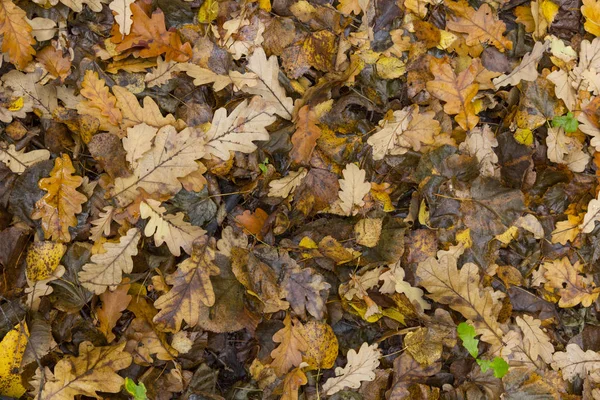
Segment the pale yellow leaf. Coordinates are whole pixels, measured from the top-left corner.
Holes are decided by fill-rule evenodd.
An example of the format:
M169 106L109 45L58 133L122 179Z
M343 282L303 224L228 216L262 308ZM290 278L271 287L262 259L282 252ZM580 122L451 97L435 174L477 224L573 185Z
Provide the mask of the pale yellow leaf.
M379 365L379 360L381 353L376 343L371 345L365 342L361 346L358 353L353 349L350 349L347 355L347 365L343 368L337 367L335 371L336 376L328 379L323 385L323 391L328 395L332 395L346 388L355 389L359 388L362 381L373 381L376 376L374 371Z

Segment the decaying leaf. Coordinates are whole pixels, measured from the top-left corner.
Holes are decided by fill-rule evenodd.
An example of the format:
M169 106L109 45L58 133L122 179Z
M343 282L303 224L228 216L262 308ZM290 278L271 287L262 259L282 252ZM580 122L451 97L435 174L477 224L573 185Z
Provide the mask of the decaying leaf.
M556 293L560 296L559 307L573 307L581 303L584 307L588 307L597 299L600 294L600 288L596 288L592 280L586 278L578 274L581 267L579 261L572 265L568 258L564 257L562 259L544 263L545 272L544 275L547 281L545 286L556 291Z

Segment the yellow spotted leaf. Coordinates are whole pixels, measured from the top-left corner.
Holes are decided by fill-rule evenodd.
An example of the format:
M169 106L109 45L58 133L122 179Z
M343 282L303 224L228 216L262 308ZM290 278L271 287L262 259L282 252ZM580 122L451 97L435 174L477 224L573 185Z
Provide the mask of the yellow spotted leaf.
M28 335L27 326L19 324L6 334L0 343L0 395L16 398L19 398L25 394L26 390L21 381L21 372L20 368L22 359L28 342Z
M338 354L338 341L332 329L328 324L313 320L304 325L304 338L308 344L307 349L304 354L303 361L307 363L311 369L328 369L333 366Z
M46 280L51 277L58 266L62 257L66 251L66 247L63 243L48 241L39 241L32 244L29 249L26 257L27 269L26 271L28 280L34 282Z

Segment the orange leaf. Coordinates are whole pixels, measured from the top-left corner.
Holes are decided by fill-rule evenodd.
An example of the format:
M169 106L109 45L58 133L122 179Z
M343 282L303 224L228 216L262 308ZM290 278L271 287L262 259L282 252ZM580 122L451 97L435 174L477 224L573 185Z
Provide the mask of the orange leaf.
M446 24L447 29L457 32L466 33L466 45L472 46L484 43L489 43L493 45L502 52L512 49L512 42L503 36L507 26L501 21L497 19L488 4L484 4L476 11L472 8L464 1L457 2L449 1L445 4L459 17L454 19L449 19Z
M118 43L116 50L120 52L128 50L133 50L135 56L146 58L155 57L165 53L165 61L171 61L184 62L191 58L192 54L192 50L189 43L182 44L181 40L177 32L166 30L164 15L161 9L156 9L150 19L139 4L135 3L131 5L133 25L129 34L122 38L120 33L114 35L111 39L112 43Z
M78 224L75 214L81 213L82 209L81 205L88 200L86 196L80 193L75 189L82 184L83 179L79 176L72 176L75 170L68 155L64 154L55 160L55 165L50 173L50 177L41 179L38 184L41 189L49 192L36 202L35 208L32 214L32 219L42 219L42 226L46 239L63 242L69 242L71 238L69 231L69 227L74 227Z
M57 50L52 46L47 46L37 53L37 59L51 75L60 79L62 83L70 73L71 63L70 59L67 57L63 57L62 52Z
M112 342L115 338L115 336L112 332L112 330L121 316L123 311L127 308L132 298L128 293L130 285L125 283L124 285L118 286L116 290L112 291L106 291L100 295L100 299L102 302L102 306L97 310L97 314L100 325L99 330L104 334L107 339L108 343Z
M430 70L436 80L427 82L427 90L433 95L446 103L443 110L450 115L456 115L455 120L463 129L468 130L473 128L477 125L479 118L476 114L472 101L478 91L479 84L473 83L477 73L476 65L473 63L466 69L457 76L452 68L448 63L435 59L430 63Z
M264 225L268 217L268 215L263 209L257 208L254 213L254 214L249 210L244 211L244 213L235 217L236 222L250 233L254 235L261 240L262 237L261 232Z
M26 21L26 13L20 8L13 4L12 0L0 0L0 32L3 38L2 51L8 52L10 61L19 69L22 70L29 64L36 52L32 47L36 42L32 35L32 28Z
M116 106L116 100L115 96L111 94L103 79L100 79L97 72L89 70L87 70L82 83L81 95L88 99L88 105L92 108L99 110L101 115L107 118L111 125L118 125L122 118L121 111Z
M313 151L316 145L317 140L321 135L321 130L317 125L318 120L315 111L311 109L307 104L299 110L296 122L296 129L291 139L293 146L290 156L293 162L300 164L307 164L310 160Z

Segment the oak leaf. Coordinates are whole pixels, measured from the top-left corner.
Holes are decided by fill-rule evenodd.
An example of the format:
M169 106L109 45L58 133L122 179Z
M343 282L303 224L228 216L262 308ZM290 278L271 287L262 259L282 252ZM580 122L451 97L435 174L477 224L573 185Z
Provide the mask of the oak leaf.
M113 193L121 205L126 205L132 202L138 195L137 189L141 188L150 193L158 193L168 195L172 195L178 192L182 186L178 178L182 178L197 170L199 166L195 161L204 155L204 149L201 141L192 129L187 128L180 132L170 125L161 128L156 135L151 150L146 152L138 160L132 176L124 178L116 178Z
M37 53L36 60L42 64L46 71L55 78L59 78L62 83L70 74L71 64L69 57L64 57L62 51L56 49L50 45L45 47Z
M105 127L108 124L116 126L120 123L123 117L120 110L116 106L116 99L114 95L109 92L109 88L105 85L105 81L99 78L98 73L91 70L87 70L83 80L80 94L88 100L78 104L77 108L80 113L85 114L89 114L99 119L104 130L109 128Z
M279 179L273 180L269 183L269 188L268 197L274 197L287 198L290 194L294 192L295 188L299 185L307 174L307 169L301 168L297 171L290 171L287 176Z
M540 328L541 324L541 321L525 314L523 317L517 316L515 320L517 324L523 333L523 348L528 355L535 361L540 357L545 363L552 363L552 355L554 352L554 347L546 333Z
M235 276L238 280L248 291L261 300L264 313L273 313L282 310L287 310L290 304L286 301L282 300L285 296L285 291L278 282L278 278L274 269L264 262L251 252L247 250L238 248L231 249L232 270Z
M305 385L308 381L306 374L302 370L301 368L295 368L286 375L283 381L283 391L282 395L281 400L298 400L298 391L301 386Z
M323 276L317 273L310 268L301 268L296 265L287 271L282 283L287 292L286 297L296 315L305 318L307 312L318 320L322 319L324 314L325 302L330 285L324 280Z
M358 389L363 381L373 381L376 376L374 371L379 365L379 360L381 353L376 343L371 345L365 342L361 346L358 353L353 349L350 349L347 355L347 365L343 368L337 367L335 371L336 377L329 378L323 385L323 389L327 395L332 395L342 390L347 387L353 389Z
M90 229L90 238L95 242L99 240L102 236L102 235L106 236L110 235L111 229L111 225L115 211L114 207L110 206L105 206L99 214L98 218L91 221L92 226Z
M600 36L600 1L596 0L582 0L581 14L585 17L584 29L588 32L596 36Z
M233 247L237 247L245 249L248 245L248 237L242 232L235 232L231 226L227 226L222 230L221 234L221 238L217 242L217 247L219 252L227 257L231 257L231 250Z
M568 215L568 219L563 221L556 222L556 228L553 230L551 238L552 243L559 243L563 245L566 245L568 241L574 242L577 237L583 228L594 224L589 224L585 223L580 225L582 220L581 216L573 215ZM593 220L589 220L590 222ZM590 214L593 215L594 213ZM589 204L588 207L589 210Z
M112 0L109 5L109 8L113 11L115 23L119 25L119 31L124 37L130 33L133 22L132 18L133 14L131 10L131 4L133 4L135 0Z
M512 42L503 36L507 26L501 21L496 18L494 13L488 4L484 3L476 11L472 8L464 1L448 1L447 6L455 13L456 17L450 18L446 24L447 28L453 31L467 34L466 39L466 45L473 46L482 43L489 43L493 45L502 52L512 49Z
M170 114L164 117L155 101L149 96L144 97L143 102L143 106L140 105L136 96L127 89L120 86L113 86L112 90L117 100L117 105L123 115L122 125L125 127L131 127L143 123L155 127L160 128L167 125L173 125L178 129L182 129L183 125Z
M431 294L427 296L442 304L448 304L450 308L459 312L466 318L472 321L478 334L482 335L481 340L496 345L501 343L502 333L497 319L502 305L498 300L499 295L490 288L480 289L479 284L480 276L478 267L472 263L465 263L459 271L457 267L458 258L463 251L462 247L451 247L449 251L438 251L437 259L433 257L429 257L418 265L416 273L420 280L419 284Z
M265 128L276 120L272 108L259 97L254 97L250 102L244 101L237 106L228 116L226 108L221 108L215 111L210 129L202 136L205 141L205 150L207 154L211 154L226 162L231 156L230 151L237 151L245 153L252 153L257 148L253 141L264 141L269 139L269 134Z
M368 139L367 143L373 147L373 160L381 160L387 155L399 155L404 154L410 150L419 151L423 145L431 145L435 143L434 136L440 132L440 125L434 118L434 111L419 112L418 104L400 110L394 111L393 115L380 121L380 130L374 134Z
M191 255L194 240L204 235L205 231L201 228L184 221L183 222L184 214L180 212L175 215L169 214L165 214L166 209L160 205L160 202L152 199L147 199L140 203L140 216L145 219L149 218L143 233L148 237L154 236L155 246L160 246L165 243L173 255L180 256L180 247L187 253Z
M594 382L600 382L600 354L592 350L588 350L584 352L578 344L573 343L566 345L566 352L555 352L553 356L553 361L551 365L553 369L561 371L564 379L571 382L577 377L584 378L591 375Z
M194 85L199 86L212 83L214 91L219 91L231 84L236 92L246 86L252 87L257 85L258 79L254 73L245 73L243 74L237 71L230 71L226 74L218 74L210 70L191 63L182 63L175 66L175 69L179 71L185 71L188 76L194 78Z
M457 75L449 64L433 60L430 65L430 71L436 79L426 83L427 90L433 95L446 103L443 110L450 115L456 115L455 120L464 130L469 130L475 127L479 120L472 102L479 89L478 83L473 83L476 75L476 67L473 63L466 69Z
M152 148L152 143L158 132L158 128L148 125L145 122L126 129L127 131L127 136L122 139L123 147L126 152L126 159L134 169L137 167L139 159Z
M215 302L215 295L210 277L219 274L219 268L214 264L215 254L215 239L202 236L194 241L191 256L180 264L175 272L166 277L166 283L173 286L168 292L157 299L154 304L156 308L160 310L153 320L163 330L171 332L178 332L184 320L190 326L197 326L199 318L199 304L201 303L208 307L212 306Z
M56 364L52 373L48 367L45 367L45 385L40 385L41 391L37 397L41 400L73 400L77 394L101 399L97 392L116 393L120 391L125 379L118 375L117 371L127 368L131 364L132 356L123 350L126 342L113 346L95 347L88 341L79 344L79 357L67 355Z
M128 306L132 298L128 293L130 286L129 284L123 284L115 289L114 291L106 291L99 296L102 303L101 307L97 309L97 314L100 326L99 329L105 336L107 338L107 342L110 343L115 339L115 335L112 333L112 329L115 327L123 312Z
M25 11L15 5L12 0L2 0L0 3L0 32L3 38L2 47L2 52L8 53L9 59L19 70L23 70L29 64L36 52L33 46L36 42L32 34L32 27L27 23Z
M581 268L578 260L573 266L567 257L563 257L562 259L544 263L545 272L544 275L547 281L544 286L549 289L553 289L560 296L559 307L566 308L576 306L581 303L584 307L588 307L600 296L600 288L596 288L592 281L578 274Z
M130 5L133 21L130 33L123 38L119 36L113 36L111 39L113 43L117 44L116 49L119 53L131 49L136 57L150 58L165 54L166 61L173 60L179 62L186 62L192 55L192 51L189 43L182 44L181 40L178 33L173 31L167 31L165 26L164 13L158 8L149 18L140 5L134 3Z
M92 255L90 262L84 265L78 276L82 285L89 290L97 294L101 294L109 288L114 289L117 285L121 283L123 273L130 273L133 268L133 262L132 257L138 254L138 244L141 237L141 232L136 228L130 228L125 235L119 238L119 242L105 242L103 245L104 252Z
M279 65L276 56L272 55L268 60L263 49L259 47L254 52L248 59L248 63L247 68L257 76L258 82L255 86L244 88L245 92L261 96L268 106L273 108L274 112L281 117L288 120L292 119L293 99L286 96L285 90L279 82Z
M307 164L310 160L313 151L321 134L321 130L317 124L318 118L315 110L306 105L305 104L298 112L295 123L296 129L291 138L292 145L292 149L290 153L290 157L292 161L298 164Z
M466 140L458 148L477 158L479 165L481 176L486 176L493 177L497 166L498 158L493 148L498 146L498 142L494 134L489 125L485 125L481 128L475 128L468 132Z
M271 366L277 375L281 376L285 374L293 367L298 367L302 361L302 353L307 350L308 346L303 336L303 326L297 319L292 319L288 313L283 322L285 326L273 335L273 342L280 344L271 352L272 361Z
M379 280L383 282L379 290L382 293L388 294L397 293L402 293L414 304L418 304L422 310L427 310L431 309L431 305L423 298L424 293L420 288L414 287L409 283L404 280L405 276L405 272L399 262L391 266L389 270L384 272L379 276Z
M515 86L523 80L528 81L535 81L539 74L537 70L537 65L548 48L550 43L548 42L536 42L532 51L524 55L521 61L521 63L508 74L504 74L492 80L496 89L509 85Z
M83 5L86 4L90 9L96 13L102 11L102 6L103 0L61 0L59 1L74 11L78 13L83 10ZM57 0L53 0L55 5L56 1Z
M339 206L345 215L356 215L361 207L365 205L364 198L369 192L371 188L370 183L365 180L366 172L354 164L346 164L346 168L342 172L344 178L339 180L340 190L338 194L339 198Z
M38 185L41 189L48 192L40 199L36 202L34 210L32 214L32 219L42 219L42 227L44 231L45 238L63 242L68 242L72 239L68 228L77 226L76 214L81 213L82 209L81 205L87 201L87 197L76 190L82 183L84 179L79 176L72 176L75 171L68 155L63 153L62 157L56 158L54 167L50 173L50 177L41 179Z
M4 163L13 172L19 174L23 173L28 167L42 161L48 160L50 157L50 153L48 150L44 149L27 152L24 149L20 150L16 150L15 145L2 142L0 142L0 162Z

